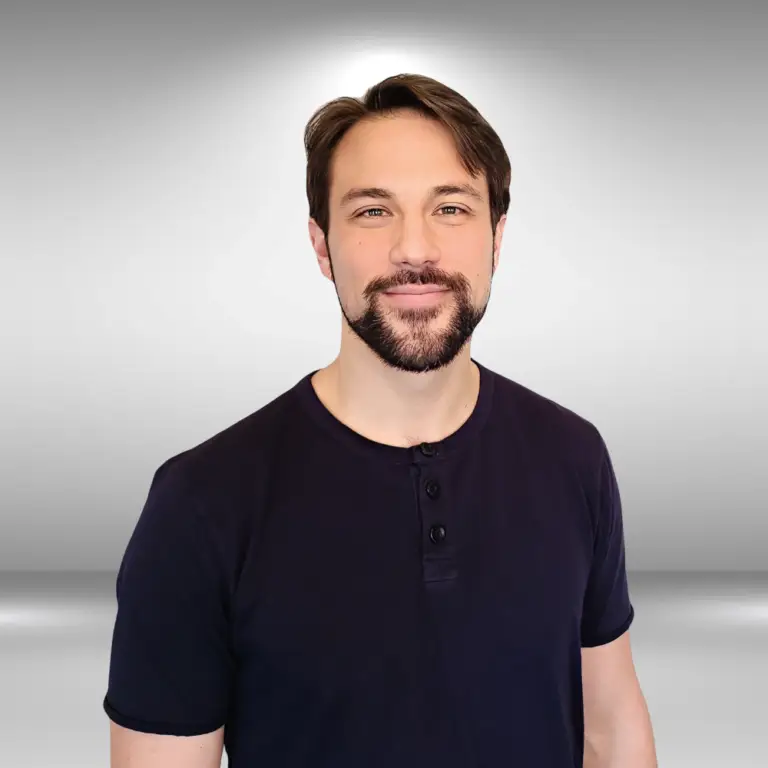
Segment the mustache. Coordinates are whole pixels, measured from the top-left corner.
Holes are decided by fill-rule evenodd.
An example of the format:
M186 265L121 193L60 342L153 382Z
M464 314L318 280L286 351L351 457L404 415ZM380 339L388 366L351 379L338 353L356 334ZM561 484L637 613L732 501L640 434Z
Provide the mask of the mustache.
M449 274L441 270L433 268L429 268L418 272L410 271L402 271L392 276L376 278L369 283L364 292L365 297L369 298L377 293L387 291L393 288L408 285L436 285L460 292L468 291L470 287L469 281L465 276L458 274Z

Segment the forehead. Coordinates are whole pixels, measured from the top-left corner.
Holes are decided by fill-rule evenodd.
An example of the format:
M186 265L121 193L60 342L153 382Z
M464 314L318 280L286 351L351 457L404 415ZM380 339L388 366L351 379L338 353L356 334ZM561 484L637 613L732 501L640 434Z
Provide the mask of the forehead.
M454 141L447 128L433 120L413 112L400 112L394 115L376 116L364 119L348 130L339 143L331 161L331 201L338 205L343 195L351 188L376 186L391 189L398 196L422 196L428 188L443 184L470 183L487 199L487 185L482 173L474 179L463 166Z

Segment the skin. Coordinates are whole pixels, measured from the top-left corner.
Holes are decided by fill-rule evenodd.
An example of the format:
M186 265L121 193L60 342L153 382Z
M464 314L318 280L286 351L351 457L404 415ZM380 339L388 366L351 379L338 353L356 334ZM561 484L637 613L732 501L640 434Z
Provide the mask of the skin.
M181 736L141 733L118 725L110 720L110 768L220 768L223 752L224 726L211 733L195 736Z
M342 316L341 351L332 363L314 375L312 383L321 401L337 418L370 439L398 446L443 439L468 419L479 392L479 372L470 358L471 337L484 314L490 297L492 278L498 266L506 215L492 230L487 181L483 174L473 178L463 167L451 136L442 125L410 110L400 110L394 115L368 117L349 130L336 148L331 166L329 231L326 236L314 219L309 219L309 235L322 274L334 285ZM386 290L405 285L435 284L447 291L433 298L417 299L390 296ZM389 199L370 194L345 201L344 197L350 190L375 187L391 191ZM459 192L432 194L434 186L470 185L478 195Z

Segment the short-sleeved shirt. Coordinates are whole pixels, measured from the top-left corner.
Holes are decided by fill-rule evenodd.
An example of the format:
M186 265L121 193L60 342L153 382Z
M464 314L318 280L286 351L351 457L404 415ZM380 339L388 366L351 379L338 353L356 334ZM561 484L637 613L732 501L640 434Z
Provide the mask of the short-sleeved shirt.
M136 731L190 736L223 728L230 768L570 768L581 766L584 745L581 648L609 643L627 630L635 616L628 591L620 495L606 444L595 426L569 409L475 362L480 370L479 397L463 426L441 442L400 447L374 442L341 423L319 400L308 374L271 402L210 438L158 465L116 579L117 609L104 710L114 722Z

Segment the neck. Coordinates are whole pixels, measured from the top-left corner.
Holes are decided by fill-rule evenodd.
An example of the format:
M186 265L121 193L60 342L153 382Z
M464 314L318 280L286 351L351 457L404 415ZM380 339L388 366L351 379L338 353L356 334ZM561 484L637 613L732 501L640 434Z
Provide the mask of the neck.
M399 371L385 364L367 348L360 355L344 348L332 363L315 374L312 382L319 399L335 417L355 431L372 440L389 445L408 446L423 442L438 442L454 432L468 419L476 403L479 392L479 370L471 359L468 343L458 356L447 366L439 370L421 373Z

